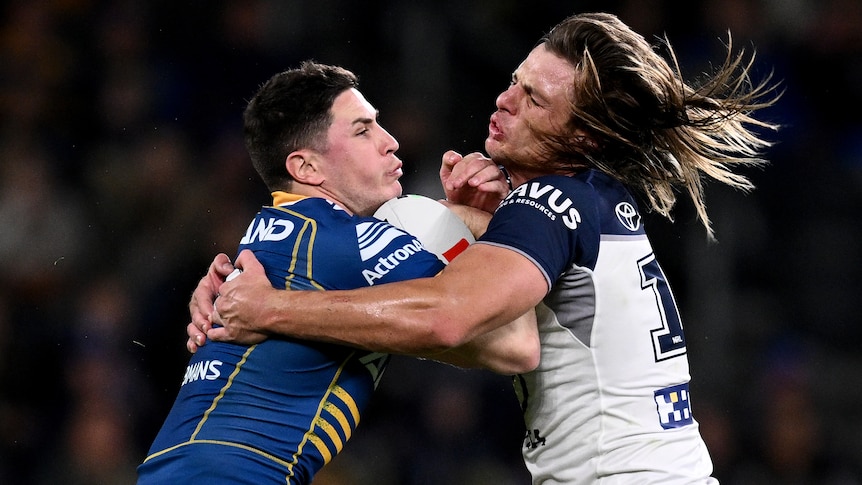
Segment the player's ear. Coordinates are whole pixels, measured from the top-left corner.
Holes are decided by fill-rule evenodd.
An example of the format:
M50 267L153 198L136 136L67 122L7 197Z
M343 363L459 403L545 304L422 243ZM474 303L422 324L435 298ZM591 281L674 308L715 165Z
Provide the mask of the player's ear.
M320 169L320 158L318 154L310 150L297 150L290 153L285 161L287 170L293 179L300 183L310 185L320 185L325 179Z

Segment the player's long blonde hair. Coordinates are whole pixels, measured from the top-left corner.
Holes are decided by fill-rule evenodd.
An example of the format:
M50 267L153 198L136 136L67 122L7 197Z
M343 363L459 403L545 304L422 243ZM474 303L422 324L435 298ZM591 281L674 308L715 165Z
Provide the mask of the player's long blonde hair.
M749 75L755 56L746 58L743 51L735 55L728 41L725 62L696 87L685 82L673 51L666 39L664 43L670 63L649 45L646 40L611 14L595 13L572 16L557 25L540 41L548 50L570 61L576 70L572 112L567 134L579 129L589 137L545 136L548 158L557 170L577 169L590 166L609 174L643 195L652 209L670 219L679 188L687 192L709 236L713 235L704 199L704 176L747 192L754 187L748 178L734 171L736 167L763 164L760 152L771 145L755 129L775 130L778 125L755 119L752 112L775 104L780 95L770 76L754 85Z

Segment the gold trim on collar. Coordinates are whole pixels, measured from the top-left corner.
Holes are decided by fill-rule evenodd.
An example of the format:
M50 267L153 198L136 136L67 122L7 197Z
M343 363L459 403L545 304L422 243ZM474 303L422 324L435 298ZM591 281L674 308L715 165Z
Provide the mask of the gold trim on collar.
M280 191L276 191L271 194L273 198L273 206L278 206L298 201L308 197L301 195Z

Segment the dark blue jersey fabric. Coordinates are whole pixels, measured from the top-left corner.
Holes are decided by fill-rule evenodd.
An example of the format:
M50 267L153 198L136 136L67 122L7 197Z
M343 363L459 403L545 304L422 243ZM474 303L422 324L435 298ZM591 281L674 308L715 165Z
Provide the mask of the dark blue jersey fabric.
M252 483L309 484L314 474L339 452L355 430L390 356L336 345L295 340L271 338L252 347L213 342L206 343L191 358L174 405L139 469L139 484L193 483L230 484ZM320 198L302 198L281 194L292 201L278 207L264 207L250 225L238 249L253 249L274 287L295 290L350 289L434 275L444 267L435 254L425 251L416 239L397 228L373 218L353 216L332 203Z
M573 176L553 175L537 177L518 187L501 203L480 242L506 247L517 251L529 258L543 271L550 289L559 277L573 266L594 269L598 258L601 239L622 236L641 236L645 235L637 203L628 190L614 179L596 170L588 170Z

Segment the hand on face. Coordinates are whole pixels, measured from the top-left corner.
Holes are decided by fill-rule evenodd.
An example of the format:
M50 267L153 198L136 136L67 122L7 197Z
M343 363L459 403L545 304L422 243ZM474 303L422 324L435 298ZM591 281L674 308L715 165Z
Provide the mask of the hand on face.
M509 185L505 176L497 165L489 158L476 152L463 156L456 152L450 150L443 155L440 173L440 177L448 202L471 206L493 214L499 204L509 194Z

